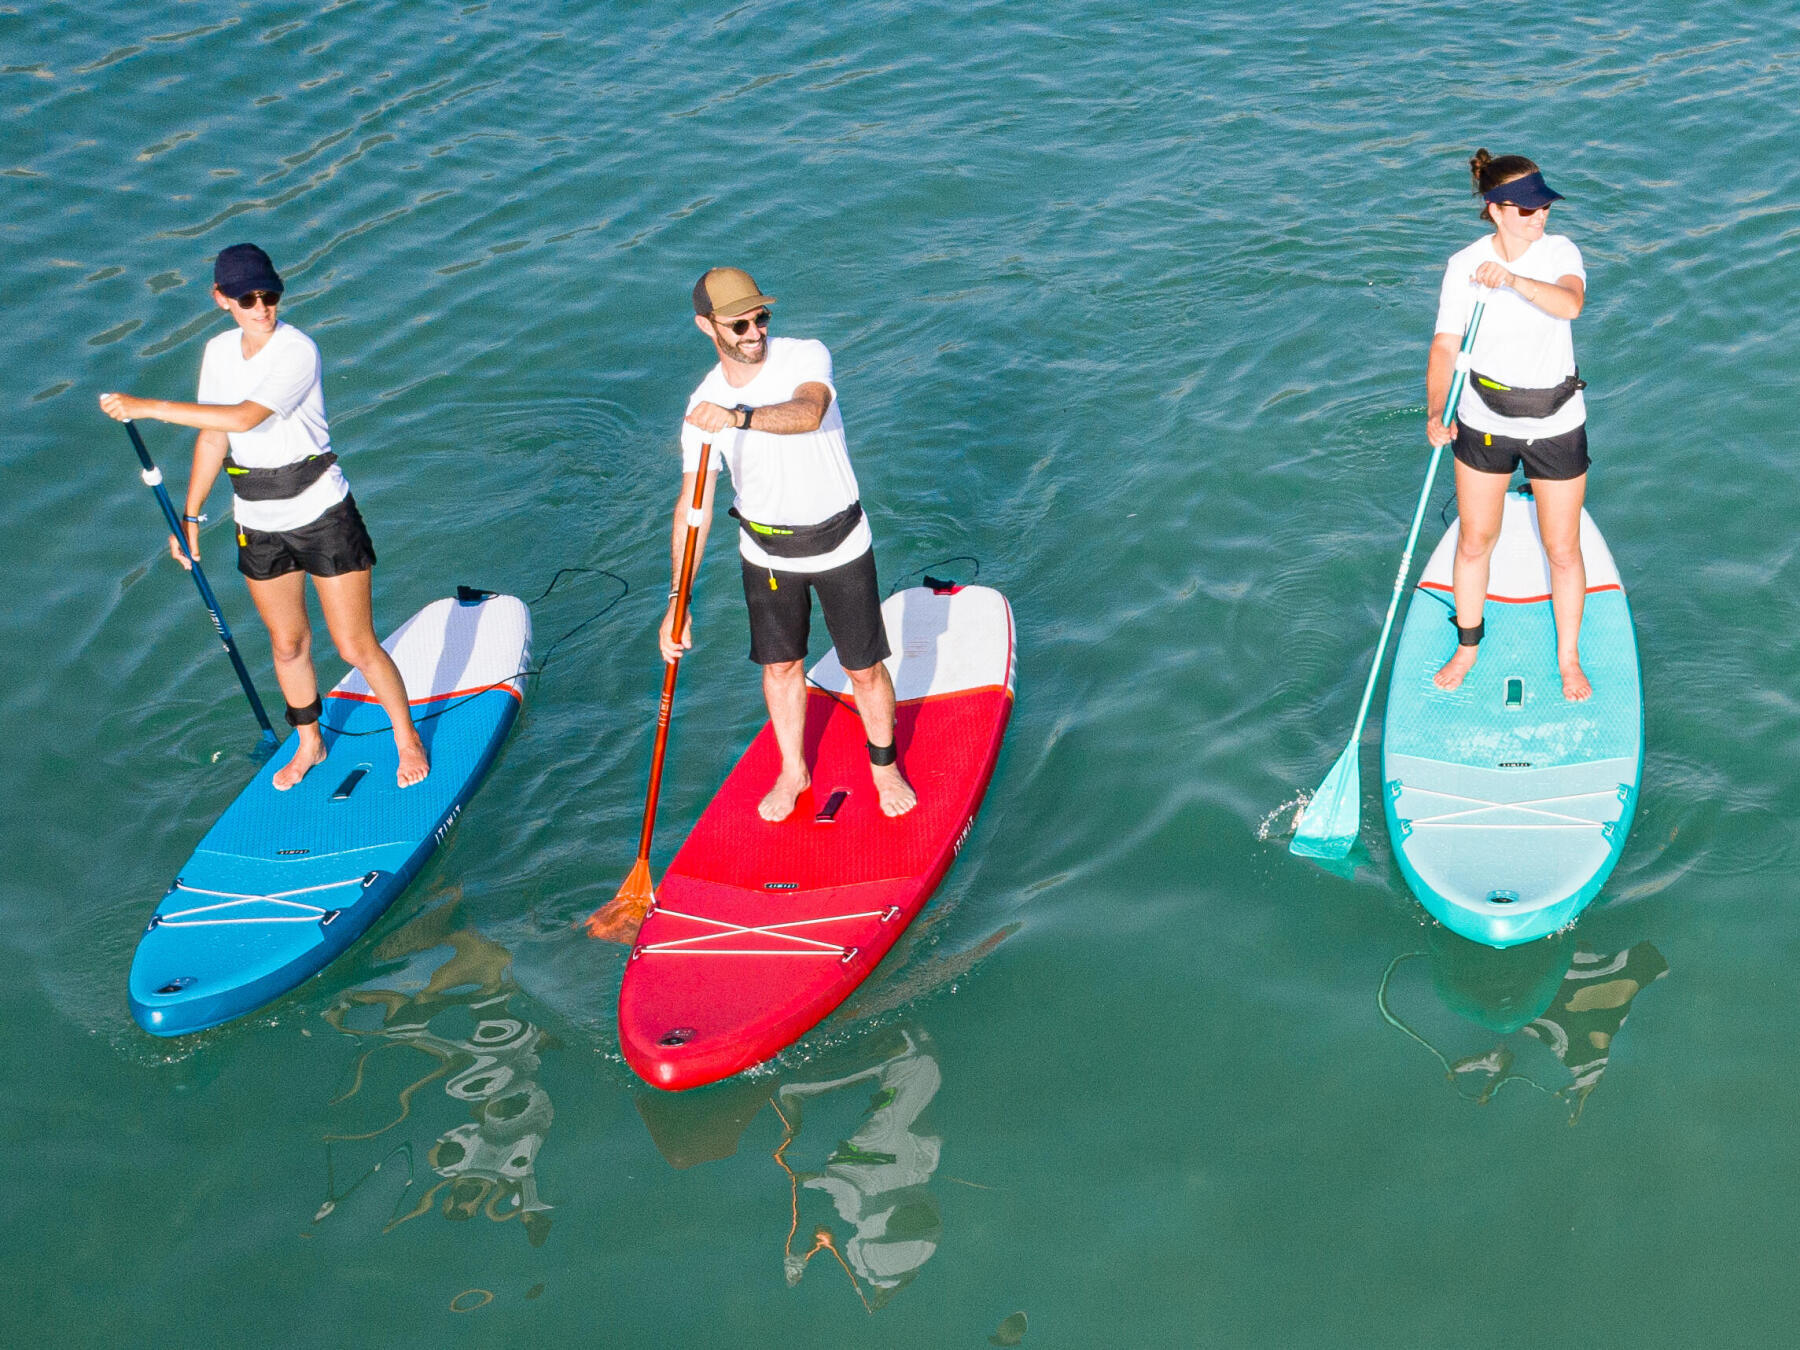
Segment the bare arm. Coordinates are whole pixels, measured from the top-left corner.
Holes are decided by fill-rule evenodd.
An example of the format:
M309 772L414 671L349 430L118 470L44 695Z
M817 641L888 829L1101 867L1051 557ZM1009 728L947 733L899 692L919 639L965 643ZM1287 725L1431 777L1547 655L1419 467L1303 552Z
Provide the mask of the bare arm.
M184 511L188 517L198 517L214 485L229 449L229 441L223 432L202 431L196 437ZM190 519L184 523L188 551L196 561L201 557L199 521ZM167 543L171 556L185 568L192 567L175 537L171 535Z
M777 435L797 434L815 431L820 427L832 400L832 390L822 383L810 382L798 386L792 398L782 403L757 407L752 410L750 429ZM702 401L685 416L687 422L709 433L739 427L743 416L734 409Z
M1440 331L1434 337L1429 350L1427 374L1427 440L1434 447L1440 447L1453 439L1455 434L1454 421L1447 428L1441 420L1461 342L1458 334Z
M1518 276L1496 262L1488 261L1478 267L1473 277L1480 284L1493 287L1504 286L1514 290L1530 303L1556 318L1571 320L1578 318L1585 304L1585 284L1581 278L1572 274L1562 276L1554 283Z
M196 436L185 510L187 515L199 515L229 452L229 441L225 433L219 431L203 430Z
M677 660L685 650L692 647L692 620L691 607L679 641L675 640L673 632L674 613L688 531L688 513L694 492L696 473L683 474L681 490L674 508L671 536L671 577L670 594L659 631L659 645L665 662ZM694 566L696 576L709 532L714 505L718 472L716 467L708 473L695 541Z
M259 425L273 414L271 409L249 400L233 405L213 405L144 398L118 393L100 395L100 405L108 416L120 421L149 419L200 430L226 433L247 431Z

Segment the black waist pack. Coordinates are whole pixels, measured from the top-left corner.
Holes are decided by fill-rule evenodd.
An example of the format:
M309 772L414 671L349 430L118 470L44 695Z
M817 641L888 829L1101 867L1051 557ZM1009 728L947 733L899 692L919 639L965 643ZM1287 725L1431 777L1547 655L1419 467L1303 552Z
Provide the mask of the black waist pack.
M1586 382L1580 379L1578 369L1558 385L1547 388L1514 388L1473 371L1469 372L1483 403L1495 413L1503 417L1540 419L1552 415L1568 402L1577 391L1586 387Z
M772 556L784 558L808 558L829 553L849 537L864 516L859 500L823 521L805 526L772 526L751 521L732 508L729 513L739 521L740 526L763 551Z
M247 468L239 465L228 455L223 463L234 494L239 498L248 501L286 500L295 497L315 483L339 459L333 450L276 468Z

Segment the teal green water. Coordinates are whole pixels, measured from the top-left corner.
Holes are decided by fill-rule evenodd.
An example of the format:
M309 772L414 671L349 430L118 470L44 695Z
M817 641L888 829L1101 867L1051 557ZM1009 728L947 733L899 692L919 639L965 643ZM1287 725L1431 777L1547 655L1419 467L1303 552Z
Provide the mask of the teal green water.
M6 540L0 1015L13 1050L0 1256L8 1343L37 1344L1063 1346L1774 1345L1791 1336L1800 1182L1787 1160L1800 1092L1787 1071L1800 739L1791 398L1800 201L1792 138L1800 27L1788 5L1161 5L323 5L91 4L0 7L0 226ZM1019 699L1005 754L969 846L932 905L853 1003L764 1072L685 1099L652 1099L620 1061L612 1016L623 952L571 932L628 868L647 763L677 416L708 358L685 313L694 276L729 259L781 296L777 331L828 341L884 578L970 553L1019 618ZM123 997L135 937L177 866L247 778L253 727L119 431L94 408L102 389L189 397L207 334L210 256L245 237L264 243L289 277L287 315L321 343L334 436L380 547L377 612L389 626L460 581L535 595L559 566L611 567L634 591L557 652L492 776L413 890L325 976L245 1022L169 1044L136 1031ZM1568 199L1552 219L1585 250L1591 298L1577 329L1596 462L1589 499L1630 587L1645 668L1648 749L1640 814L1617 874L1573 933L1501 959L1450 944L1407 895L1382 832L1368 732L1363 860L1343 878L1289 856L1284 832L1348 734L1423 466L1422 373L1442 259L1478 231L1462 164L1477 145L1532 154ZM730 551L715 548L701 575L698 651L684 667L657 853L665 860L761 719ZM217 523L205 537L214 579L269 697L268 655ZM536 610L543 641L599 608L602 585L567 582ZM152 449L184 481L186 436L151 426Z

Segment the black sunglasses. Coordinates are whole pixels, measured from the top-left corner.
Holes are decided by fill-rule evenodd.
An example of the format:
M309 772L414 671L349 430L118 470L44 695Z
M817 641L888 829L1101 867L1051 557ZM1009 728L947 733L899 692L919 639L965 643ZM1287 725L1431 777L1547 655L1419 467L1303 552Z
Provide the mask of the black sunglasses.
M1522 217L1530 217L1548 209L1548 204L1532 207L1528 207L1512 202L1506 202Z
M757 311L752 315L732 321L714 318L714 322L730 329L735 335L744 336L753 324L760 329L765 329L770 325L771 311L765 307Z
M280 303L281 293L259 289L234 298L234 303L242 308L251 309L261 304L273 309Z

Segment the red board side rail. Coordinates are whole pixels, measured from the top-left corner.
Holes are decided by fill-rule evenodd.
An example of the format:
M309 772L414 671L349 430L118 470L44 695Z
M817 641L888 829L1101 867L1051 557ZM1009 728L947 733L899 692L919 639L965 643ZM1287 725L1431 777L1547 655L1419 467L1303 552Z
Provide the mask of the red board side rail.
M755 808L779 770L779 753L766 723L737 763L671 862L626 967L618 1002L621 1045L628 1064L649 1084L673 1092L717 1081L769 1059L810 1031L867 978L934 892L967 838L997 762L1014 697L1016 643L1011 609L1002 594L984 586L899 591L883 605L897 699L897 738L904 770L919 796L919 807L897 819L882 815L869 774L864 735L843 670L831 652L810 671L806 734L813 784L785 822L763 822Z

